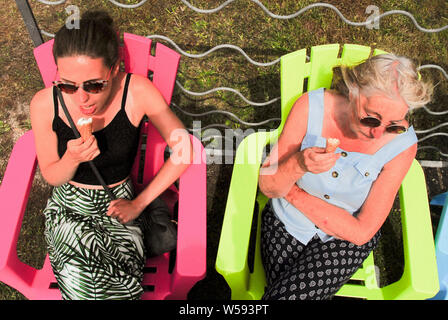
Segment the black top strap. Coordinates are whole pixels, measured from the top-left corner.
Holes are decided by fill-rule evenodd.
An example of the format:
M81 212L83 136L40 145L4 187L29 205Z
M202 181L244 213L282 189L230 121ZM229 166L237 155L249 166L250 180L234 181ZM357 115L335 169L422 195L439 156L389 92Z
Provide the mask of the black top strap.
M53 86L53 94L54 110L54 118L55 120L58 115L58 106L57 91L57 87L55 86Z
M126 76L125 86L124 87L122 99L121 109L123 109L124 110L126 103L127 94L130 80L132 73L128 73Z

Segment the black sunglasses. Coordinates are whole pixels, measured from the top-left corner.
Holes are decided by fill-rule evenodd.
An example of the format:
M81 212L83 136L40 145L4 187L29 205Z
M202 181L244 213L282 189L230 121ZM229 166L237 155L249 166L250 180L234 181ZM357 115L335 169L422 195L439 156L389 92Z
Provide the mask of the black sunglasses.
M102 91L107 85L108 80L102 80L98 81L90 82L85 82L81 85L83 90L89 93L96 94ZM72 94L76 92L80 86L78 86L71 84L66 83L59 81L54 81L53 84L58 87L61 91L68 94Z
M378 119L374 117L366 116L368 117L360 118L359 120L361 124L367 127L374 128L381 126L381 120ZM404 127L406 126L391 124L393 125L386 126L385 128L386 132L396 134L401 134L407 132L408 128L409 127Z

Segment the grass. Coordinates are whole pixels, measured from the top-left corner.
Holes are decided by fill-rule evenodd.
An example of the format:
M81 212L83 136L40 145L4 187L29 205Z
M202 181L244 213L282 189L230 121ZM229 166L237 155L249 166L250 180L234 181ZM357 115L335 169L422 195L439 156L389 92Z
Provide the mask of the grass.
M269 17L253 1L235 1L217 13L209 14L196 13L177 0L149 1L137 9L121 9L106 1L95 0L91 1L68 1L62 5L48 6L35 1L29 1L40 28L54 34L70 15L63 9L72 3L82 9L103 8L113 16L120 31L144 35L159 34L171 38L184 50L190 53L202 53L220 44L233 44L240 47L253 59L260 62L272 61L289 52L306 47L329 43L352 43L372 46L408 56L421 64L436 64L448 71L448 31L431 34L419 32L409 18L399 15L387 16L381 20L379 29L349 26L332 10L327 8L314 8L293 19L280 20ZM33 45L14 1L0 0L0 35L0 80L0 180L3 174L14 141L29 128L28 111L29 103L34 93L42 88L42 82L32 54ZM204 58L197 59L182 57L177 78L187 90L202 92L217 87L231 87L237 89L249 100L259 102L270 100L280 96L279 65L260 67L249 64L245 58L234 50L217 50ZM224 281L213 269L232 166L211 164L208 168L208 269L207 278L194 287L189 296L190 299L218 298L227 299L230 293ZM448 24L448 3L442 0L426 1L363 1L332 0L326 2L335 5L348 20L362 22L370 16L365 9L370 5L375 4L381 13L391 10L405 10L410 12L422 27L435 28ZM233 112L244 121L253 122L280 117L280 102L260 107L252 107L232 93L221 91L198 98L187 95L176 89L172 100L186 111L197 114L212 110L224 110ZM18 248L19 258L35 267L41 267L46 250L43 238L43 219L40 213L51 189L39 178L34 184L31 198L26 213ZM399 241L399 212L393 210L385 227L390 235L377 252L378 261L394 268L380 270L385 282L400 276L399 262L389 262ZM447 89L448 82L439 71L423 70L422 75L436 83L435 99L428 107L435 112L444 110L448 101ZM193 120L201 120L201 127L217 123L244 130L249 128L224 115L197 117L188 116L175 110L187 127L191 128ZM281 15L292 14L315 1L262 1L271 12ZM447 189L446 175L444 169L426 169L430 197ZM416 129L426 129L446 121L446 117L432 116L419 109L414 116ZM191 0L192 5L204 9L216 8L223 0ZM24 299L15 291L0 283L0 299ZM438 152L427 150L418 153L418 159L445 160ZM444 138L434 137L423 143L437 146L446 153ZM274 121L254 129L274 129L279 123ZM432 208L435 227L441 211L437 208ZM136 4L137 0L120 0L121 3Z

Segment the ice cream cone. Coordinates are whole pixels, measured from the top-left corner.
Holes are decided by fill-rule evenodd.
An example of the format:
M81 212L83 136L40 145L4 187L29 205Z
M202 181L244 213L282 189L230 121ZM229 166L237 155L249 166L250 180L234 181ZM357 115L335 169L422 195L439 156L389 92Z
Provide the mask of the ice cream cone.
M77 123L77 127L80 134L84 142L85 141L92 135L92 118L80 118Z
M336 150L340 143L340 141L336 138L328 138L327 141L326 149L326 153L332 153Z

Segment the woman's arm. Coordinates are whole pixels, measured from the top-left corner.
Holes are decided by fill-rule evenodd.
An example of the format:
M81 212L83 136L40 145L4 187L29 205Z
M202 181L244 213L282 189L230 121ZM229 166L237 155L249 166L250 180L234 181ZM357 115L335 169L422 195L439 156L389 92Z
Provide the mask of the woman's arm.
M341 154L329 153L325 153L325 149L314 147L300 151L302 141L307 131L308 107L308 95L306 92L297 100L291 110L281 134L276 144L260 169L259 182L259 188L268 198L277 198L284 197L295 183L299 179L307 172L318 173L328 171L335 163Z
M171 185L176 181L192 162L193 156L193 150L189 135L182 123L171 110L158 90L149 79L134 74L130 84L129 97L132 102L131 117L138 122L146 114L173 152L170 157L163 165L152 181L146 187L134 200L129 202L117 200L112 202L109 208L108 215L116 217L123 223L135 219L141 213L143 209Z
M159 131L166 142L173 152L169 158L164 163L154 178L149 184L137 197L135 201L142 210L158 196L177 180L192 162L193 156L193 150L189 134L175 114L169 109L163 110L149 118L153 124Z
M82 139L70 140L67 144L67 150L64 155L60 158L57 151L57 137L55 133L52 129L52 123L54 115L52 96L52 88L47 88L38 92L33 98L30 104L30 115L31 123L35 139L36 150L39 167L44 178L50 185L57 186L64 184L72 179L78 167L81 162L91 160L99 154L99 150L97 146L96 140L93 136L83 144Z
M355 217L346 211L308 194L295 184L284 198L298 209L318 227L325 232L338 238L349 241L357 245L361 245L369 241L380 228L386 219L390 211L402 181L409 169L416 154L417 145L415 144L403 152L386 164L377 179L373 184L369 194L359 214Z

